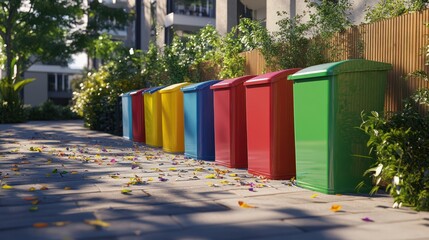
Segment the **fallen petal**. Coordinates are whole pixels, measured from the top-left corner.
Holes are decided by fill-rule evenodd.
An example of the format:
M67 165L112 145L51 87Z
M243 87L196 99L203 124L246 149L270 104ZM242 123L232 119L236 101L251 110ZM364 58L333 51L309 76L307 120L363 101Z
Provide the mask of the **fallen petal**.
M60 221L52 223L53 225L58 227L62 227L70 223L70 222L63 221Z
M368 217L364 217L366 218L362 218L361 220L367 222L373 222L375 221L371 219Z
M100 227L109 227L110 225L110 224L106 222L99 219L95 219L97 220L85 220L85 223L93 226Z
M251 205L248 204L242 201L238 201L239 206L243 208L257 208L255 206Z
M127 195L131 194L132 190L128 189L123 189L122 188L121 193Z
M35 228L44 228L49 226L49 224L44 222L37 222L39 223L34 223L33 226Z
M13 187L9 185L5 184L2 186L2 189L8 189L6 190L13 189Z
M336 212L341 210L342 208L342 206L341 205L333 204L330 209L331 211Z

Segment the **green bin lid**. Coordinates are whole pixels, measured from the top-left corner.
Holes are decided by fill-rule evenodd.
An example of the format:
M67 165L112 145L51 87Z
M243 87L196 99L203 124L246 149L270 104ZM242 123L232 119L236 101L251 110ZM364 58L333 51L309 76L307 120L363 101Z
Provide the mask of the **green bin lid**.
M207 88L211 87L210 86L219 82L219 80L210 80L208 81L202 82L190 85L185 87L180 90L183 92L187 92L199 90Z
M181 88L185 86L192 84L188 82L181 82L183 83L179 83L168 86L164 88L159 91L160 94L167 93L175 91L180 91Z
M337 75L341 73L355 72L374 71L386 71L392 69L391 64L373 61L361 59L351 59L342 61L323 64L313 66L303 69L288 77L288 80L292 80L305 79L328 76L332 76Z

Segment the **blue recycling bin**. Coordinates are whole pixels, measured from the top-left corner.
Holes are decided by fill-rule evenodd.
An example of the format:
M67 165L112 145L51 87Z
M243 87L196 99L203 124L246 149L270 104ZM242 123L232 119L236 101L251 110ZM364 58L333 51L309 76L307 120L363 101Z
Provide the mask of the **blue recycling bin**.
M122 112L123 132L123 136L125 139L132 140L132 135L133 137L132 130L132 102L130 93L134 91L129 91L131 92L124 93L121 95L122 99Z
M184 114L185 156L197 159L211 160L215 160L214 131L214 118L213 95L213 90L210 89L210 86L219 82L218 80L210 80L185 87L181 89L184 94Z

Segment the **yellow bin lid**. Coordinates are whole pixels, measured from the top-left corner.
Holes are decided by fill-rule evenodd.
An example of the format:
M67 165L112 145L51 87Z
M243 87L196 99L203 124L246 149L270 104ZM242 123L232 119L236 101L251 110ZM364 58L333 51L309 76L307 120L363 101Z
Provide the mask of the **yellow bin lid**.
M176 91L180 91L181 88L190 84L192 83L186 82L181 82L183 83L179 83L168 86L164 88L159 91L160 94L172 92Z

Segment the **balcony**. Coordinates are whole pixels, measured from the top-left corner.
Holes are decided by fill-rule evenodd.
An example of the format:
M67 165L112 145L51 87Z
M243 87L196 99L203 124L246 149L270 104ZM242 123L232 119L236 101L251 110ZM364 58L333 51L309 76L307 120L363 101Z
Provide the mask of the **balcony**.
M191 31L195 31L207 25L215 25L215 18L205 17L200 17L187 15L183 15L174 13L171 13L166 16L165 21L165 27L175 26L174 27L175 30Z
M58 98L64 98L71 99L73 95L72 92L73 91L48 91L48 98L53 98L57 99Z
M175 30L191 31L195 31L207 25L215 25L215 0L178 0L176 1L168 1L168 13L165 19L165 27L175 26L174 27Z

